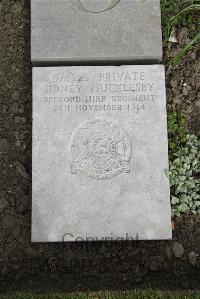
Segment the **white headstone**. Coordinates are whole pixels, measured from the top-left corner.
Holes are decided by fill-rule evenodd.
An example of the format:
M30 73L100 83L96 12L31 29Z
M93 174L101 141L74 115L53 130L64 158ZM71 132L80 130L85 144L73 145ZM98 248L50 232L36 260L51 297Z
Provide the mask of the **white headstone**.
M128 66L98 66L33 68L33 190L32 241L45 242L85 240L120 239L171 239L171 218L169 194L169 182L165 172L168 167L168 154L166 108L165 81L164 67L160 65L132 65Z
M31 54L33 64L38 65L42 63L54 63L61 64L78 63L110 62L110 61L118 63L125 61L130 62L144 63L146 61L154 63L160 62L162 58L162 42L161 25L160 0L31 0Z

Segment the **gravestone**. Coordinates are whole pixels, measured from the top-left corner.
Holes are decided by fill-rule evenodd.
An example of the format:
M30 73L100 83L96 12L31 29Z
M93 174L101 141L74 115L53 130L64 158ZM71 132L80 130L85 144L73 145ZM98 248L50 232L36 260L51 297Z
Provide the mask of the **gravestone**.
M162 57L162 36L161 31L160 0L31 0L31 54L33 64L38 65L42 63L50 65L53 63L62 64L91 64L92 62L97 64L109 62L122 64L122 62L133 63L157 63L161 61Z
M169 182L165 172L168 167L168 155L166 109L165 80L164 66L158 65L130 65L128 66L85 66L63 67L33 67L33 195L32 218L32 241L37 242L77 241L90 240L130 240L171 239L171 216L169 194Z

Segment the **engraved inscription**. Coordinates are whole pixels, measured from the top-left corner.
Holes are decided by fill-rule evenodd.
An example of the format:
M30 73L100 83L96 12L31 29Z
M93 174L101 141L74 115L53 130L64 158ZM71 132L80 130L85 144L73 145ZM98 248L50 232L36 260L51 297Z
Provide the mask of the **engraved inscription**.
M82 10L87 12L96 13L104 12L109 10L116 6L120 1L120 0L83 0L71 0L73 5Z
M110 72L101 70L93 71L91 74L86 68L77 72L72 70L57 72L51 72L49 79L51 79L43 86L43 103L54 112L81 113L87 113L99 111L102 112L110 112L115 111L119 113L129 112L130 113L134 112L137 113L143 112L153 106L157 99L156 92L155 83L147 73L143 71L115 70Z
M78 173L94 179L106 179L111 178L123 172L130 173L131 142L130 138L123 128L122 128L113 120L106 118L94 118L96 119L86 121L80 124L78 128L76 128L72 135L70 140L71 162L71 173L75 175Z

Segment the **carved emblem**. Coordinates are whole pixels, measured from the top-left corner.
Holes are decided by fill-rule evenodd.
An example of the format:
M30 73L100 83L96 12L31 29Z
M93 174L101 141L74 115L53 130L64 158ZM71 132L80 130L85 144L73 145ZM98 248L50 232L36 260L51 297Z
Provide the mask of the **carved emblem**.
M74 5L78 8L84 11L93 13L97 13L104 12L111 9L117 5L120 1L120 0L83 0L71 0L73 4Z
M71 173L75 174L79 173L88 177L95 179L106 179L111 178L123 172L130 173L131 142L131 140L125 131L113 120L105 118L97 118L95 119L86 121L80 124L80 126L76 128L72 135L70 140L71 162Z

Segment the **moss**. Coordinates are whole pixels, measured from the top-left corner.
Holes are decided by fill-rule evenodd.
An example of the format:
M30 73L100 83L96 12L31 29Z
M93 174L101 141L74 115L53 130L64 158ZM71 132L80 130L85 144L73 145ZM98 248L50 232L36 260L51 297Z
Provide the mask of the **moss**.
M168 113L168 127L169 147L169 155L170 161L172 161L176 158L177 154L180 150L182 146L184 146L186 139L185 120L183 114L173 111Z

